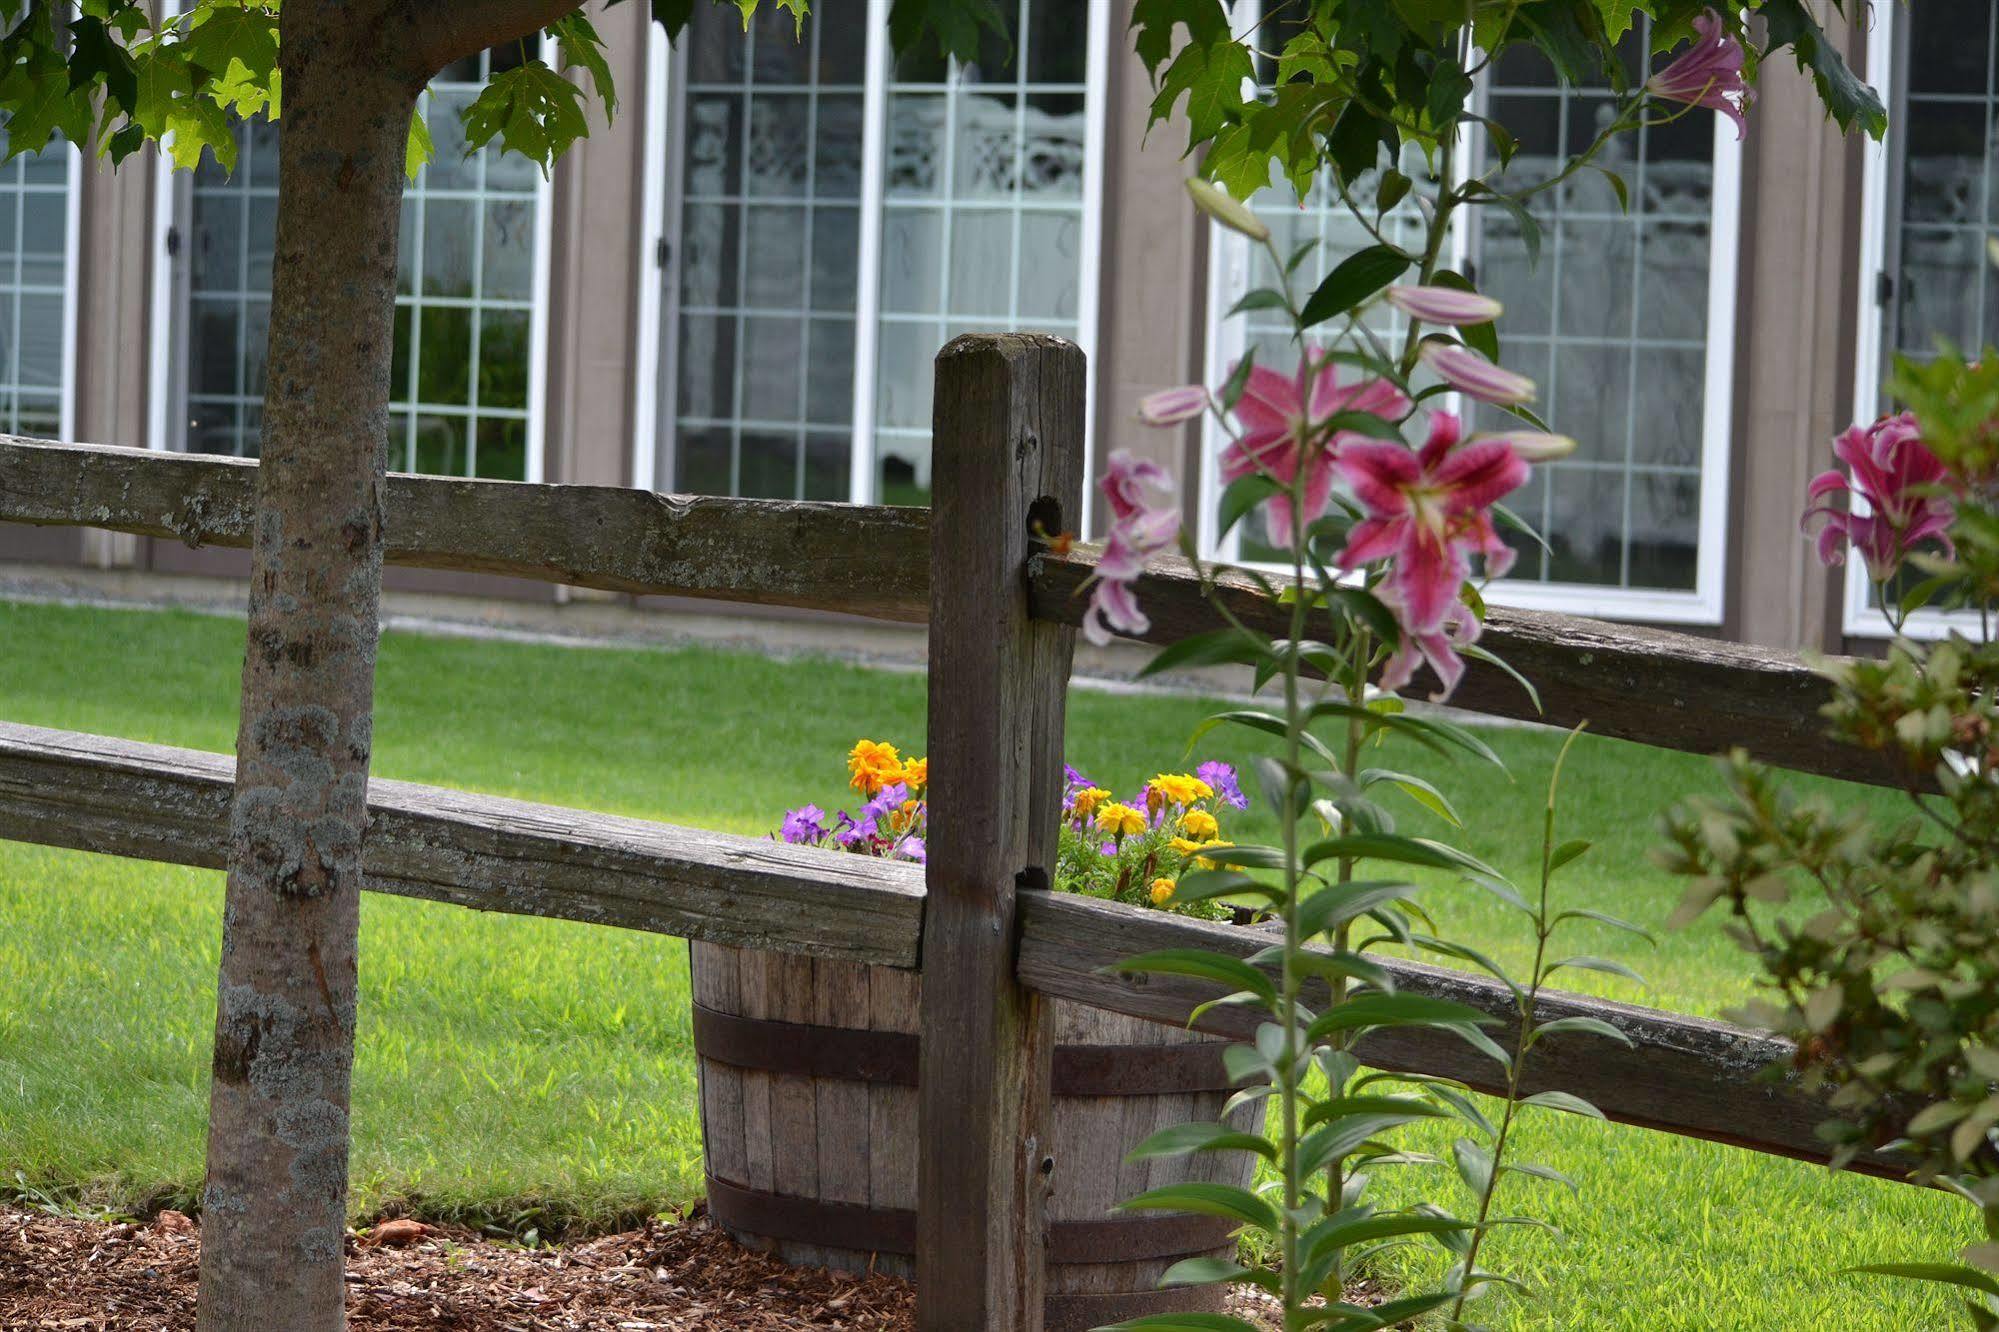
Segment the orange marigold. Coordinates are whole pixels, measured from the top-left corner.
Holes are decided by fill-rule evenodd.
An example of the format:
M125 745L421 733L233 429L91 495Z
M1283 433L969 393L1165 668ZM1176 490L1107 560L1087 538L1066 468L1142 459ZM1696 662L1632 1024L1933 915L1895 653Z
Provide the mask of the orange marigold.
M884 787L898 781L904 768L894 744L861 739L849 753L848 762L852 787L873 796Z

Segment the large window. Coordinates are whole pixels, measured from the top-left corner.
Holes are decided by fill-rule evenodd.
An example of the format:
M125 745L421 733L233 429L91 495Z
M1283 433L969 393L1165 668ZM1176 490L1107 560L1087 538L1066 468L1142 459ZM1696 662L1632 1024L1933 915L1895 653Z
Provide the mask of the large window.
M1922 359L1933 356L1940 338L1968 353L1999 342L1999 271L1988 247L1999 232L1999 163L1995 163L1995 115L1999 115L1999 19L1990 0L1923 0L1923 4L1875 6L1868 53L1868 78L1890 107L1889 132L1883 144L1866 143L1862 236L1862 301L1854 415L1869 421L1889 406L1880 388L1896 354ZM1845 628L1852 633L1875 635L1887 633L1860 561L1849 561ZM1911 632L1939 632L1951 617L1924 611L1911 619Z
M1628 211L1600 173L1586 172L1528 205L1540 228L1540 260L1530 264L1522 228L1501 209L1468 210L1452 245L1456 261L1507 309L1499 325L1504 363L1538 381L1542 414L1581 445L1573 457L1537 469L1534 482L1508 502L1546 537L1549 549L1521 540L1517 568L1492 594L1496 601L1642 619L1720 622L1732 344L1738 153L1733 125L1703 111L1620 136L1600 160L1628 185ZM1611 114L1608 89L1563 89L1540 53L1517 47L1491 69L1477 93L1487 113L1518 135L1520 146L1502 180L1526 183L1552 176L1567 153L1585 146ZM1366 243L1336 201L1313 196L1302 210L1283 186L1257 206L1285 244L1312 235L1322 243L1307 267L1320 274ZM1226 309L1243 290L1271 281L1268 260L1219 229L1215 309ZM1217 338L1211 371L1223 374L1246 337L1224 331ZM1280 328L1250 327L1248 340L1287 359ZM1476 427L1503 428L1515 418L1482 406L1470 414ZM1636 80L1645 34L1640 31L1629 46ZM1481 135L1463 149L1484 170Z
M964 332L1023 328L1066 335L1092 350L1102 81L1106 0L1006 0L1010 42L991 41L976 64L917 54L889 63L885 2L873 0L867 24L811 18L798 38L788 14L761 11L746 35L725 10L698 9L678 53L655 42L655 67L671 70L652 114L661 285L651 296L657 376L642 375L637 483L699 493L924 503L928 495L932 359L942 343Z
M58 139L39 153L26 154L0 165L0 429L16 434L67 439L73 436L73 349L75 342L76 152Z
M544 184L533 163L490 147L467 157L459 114L491 72L519 59L517 45L456 63L432 83L423 104L436 155L405 190L400 237L389 446L390 468L435 474L537 481L540 476L539 398L547 213ZM255 457L260 439L276 205L279 125L259 118L238 124L236 169L227 173L207 154L194 173L163 178L164 196L170 199L162 312L172 328L157 341L155 447Z

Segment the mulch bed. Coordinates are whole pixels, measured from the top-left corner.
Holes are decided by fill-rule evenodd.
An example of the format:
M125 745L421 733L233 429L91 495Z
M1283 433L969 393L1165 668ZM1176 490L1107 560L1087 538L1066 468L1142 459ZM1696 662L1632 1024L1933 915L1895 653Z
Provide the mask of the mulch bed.
M895 1277L792 1268L737 1244L710 1223L698 1206L686 1220L559 1248L528 1249L498 1244L461 1228L392 1222L350 1239L347 1269L349 1326L354 1332L619 1330L623 1332L791 1332L795 1329L843 1329L847 1332L906 1332L913 1327L914 1287ZM148 1225L114 1224L0 1206L0 1330L78 1329L90 1332L182 1332L193 1328L200 1232L186 1215L166 1211Z

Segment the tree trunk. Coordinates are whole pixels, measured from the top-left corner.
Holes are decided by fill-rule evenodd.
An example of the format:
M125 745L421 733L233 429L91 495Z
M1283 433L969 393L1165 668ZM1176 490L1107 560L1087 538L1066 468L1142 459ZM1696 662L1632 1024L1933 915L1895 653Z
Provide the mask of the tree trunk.
M283 125L264 409L214 1049L197 1329L201 1332L338 1332L345 1326L344 1267L350 1092L356 1012L359 895L371 749L398 241L407 136L418 96L438 69L497 43L523 39L582 4L562 0L286 0L279 22Z
M288 0L280 18L283 119L266 393L220 972L202 1235L199 1328L206 1332L334 1332L343 1327L349 1100L356 1008L358 904L372 726L397 249L406 134L423 78L385 49L387 5Z

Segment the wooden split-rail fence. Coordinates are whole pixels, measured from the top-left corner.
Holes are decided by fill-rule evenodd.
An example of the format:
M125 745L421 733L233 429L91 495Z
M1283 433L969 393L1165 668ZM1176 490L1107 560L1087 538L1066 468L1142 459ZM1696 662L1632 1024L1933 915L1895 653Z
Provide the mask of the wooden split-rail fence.
M1248 957L1268 942L1261 932L1046 891L1058 819L1065 693L1092 553L1044 551L1032 535L1081 525L1085 361L1073 344L1034 335L977 335L952 342L937 359L932 509L658 495L624 488L393 476L388 483L387 560L402 565L495 573L600 589L809 608L929 625L930 835L926 868L379 778L371 782L366 888L486 910L647 930L740 949L921 972L915 1241L920 1325L929 1332L1038 1327L1044 1283L1045 1200L1062 1165L1049 1150L1050 998L1178 1025L1215 992L1197 981L1120 974L1119 960L1150 949L1196 946ZM1536 720L1702 754L1737 746L1784 768L1868 782L1892 780L1874 757L1832 741L1815 722L1826 685L1796 655L1553 614L1493 609L1484 641L1537 684L1541 709L1505 673L1475 662L1453 702L1493 716ZM1799 1087L1757 1077L1790 1051L1786 1043L1723 1023L1588 997L1547 993L1542 1018L1588 1014L1622 1029L1634 1046L1560 1036L1537 1048L1529 1083L1582 1094L1613 1120L1806 1160L1824 1160L1821 1101ZM0 722L0 838L211 868L223 867L234 766L231 756ZM86 526L229 548L251 544L255 462L0 436L0 522ZM1379 1032L1362 1049L1376 1067L1446 1076L1494 1091L1494 1068L1448 1034ZM1157 642L1222 625L1192 569L1170 560L1138 587ZM1514 1000L1498 981L1410 962L1386 961L1402 988L1464 1001L1512 1025ZM1223 580L1221 592L1243 620L1274 625L1277 613L1247 581ZM1203 1013L1198 1029L1248 1038L1255 1015L1226 1005ZM1868 1156L1853 1168L1901 1178L1894 1160Z

